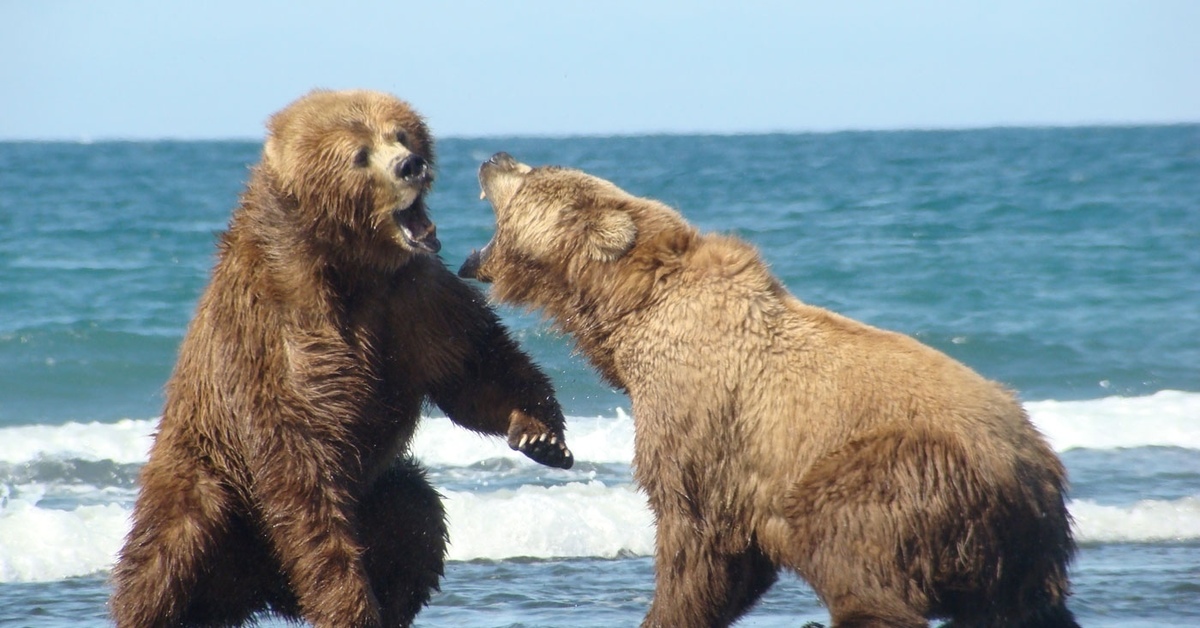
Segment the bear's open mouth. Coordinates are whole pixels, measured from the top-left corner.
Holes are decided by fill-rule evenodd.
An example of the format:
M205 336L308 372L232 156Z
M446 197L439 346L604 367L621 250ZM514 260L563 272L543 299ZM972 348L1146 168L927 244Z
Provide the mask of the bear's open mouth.
M406 244L413 249L435 254L440 251L441 245L436 235L436 226L428 217L422 207L410 207L405 209L393 211L392 216Z
M491 278L480 273L481 267L490 251L492 243L490 242L481 249L474 250L470 253L458 271L458 276L464 278L477 280L486 283L491 283Z

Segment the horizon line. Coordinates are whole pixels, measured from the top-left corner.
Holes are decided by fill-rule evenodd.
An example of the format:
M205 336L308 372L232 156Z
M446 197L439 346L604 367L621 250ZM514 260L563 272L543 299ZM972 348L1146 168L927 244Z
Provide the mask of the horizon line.
M824 135L862 133L935 133L1003 130L1101 129L1150 127L1158 128L1200 126L1200 119L1171 121L1112 121L1065 123L1008 123L967 125L892 126L763 130L689 131L646 131L539 133L506 132L500 133L453 133L435 136L436 141L453 140L466 141L504 139L539 140L603 139L649 137L720 137L794 135ZM177 142L261 142L266 134L253 136L126 135L0 137L0 143L70 143L83 144L106 143Z

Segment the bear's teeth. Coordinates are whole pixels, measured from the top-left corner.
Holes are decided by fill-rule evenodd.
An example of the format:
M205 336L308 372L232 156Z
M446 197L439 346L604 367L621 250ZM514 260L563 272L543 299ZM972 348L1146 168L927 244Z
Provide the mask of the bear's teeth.
M485 192L482 190L481 190L479 198L480 200L484 200L486 197Z

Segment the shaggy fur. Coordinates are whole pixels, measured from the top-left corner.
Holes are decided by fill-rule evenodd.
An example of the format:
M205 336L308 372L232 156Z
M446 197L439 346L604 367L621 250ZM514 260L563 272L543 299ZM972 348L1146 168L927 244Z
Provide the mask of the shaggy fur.
M480 183L497 216L493 241L470 258L459 273L493 283L492 294L501 301L542 309L568 333L607 380L629 392L636 424L635 475L656 517L656 595L643 625L678 628L730 625L774 583L778 568L790 568L811 584L838 626L926 626L928 618L949 618L964 626L1074 626L1067 607L1068 567L1074 548L1064 498L1065 470L1010 392L908 336L881 330L796 300L771 274L752 246L732 237L699 234L676 211L578 171L550 167L533 169L501 153L480 168Z
M166 394L164 414L141 480L132 527L113 574L112 614L119 627L240 625L261 610L331 628L408 625L438 585L444 558L446 526L439 497L406 454L424 402L431 399L455 422L479 433L503 435L540 463L569 467L572 459L563 441L563 417L548 380L513 343L480 294L453 275L434 255L440 246L422 200L431 183L433 146L424 122L404 103L383 93L317 91L272 117L263 155L220 242L219 259L184 340Z

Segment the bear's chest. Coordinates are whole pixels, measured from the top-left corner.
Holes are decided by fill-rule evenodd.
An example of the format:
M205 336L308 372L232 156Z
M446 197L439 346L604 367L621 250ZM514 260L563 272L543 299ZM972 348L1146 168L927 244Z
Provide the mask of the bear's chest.
M437 299L427 294L413 294L402 285L377 292L357 301L347 312L348 340L363 362L369 364L381 384L381 391L408 396L422 396L431 383L444 377L453 362L455 339L463 335L463 330L455 328L453 318L444 309L439 310Z

